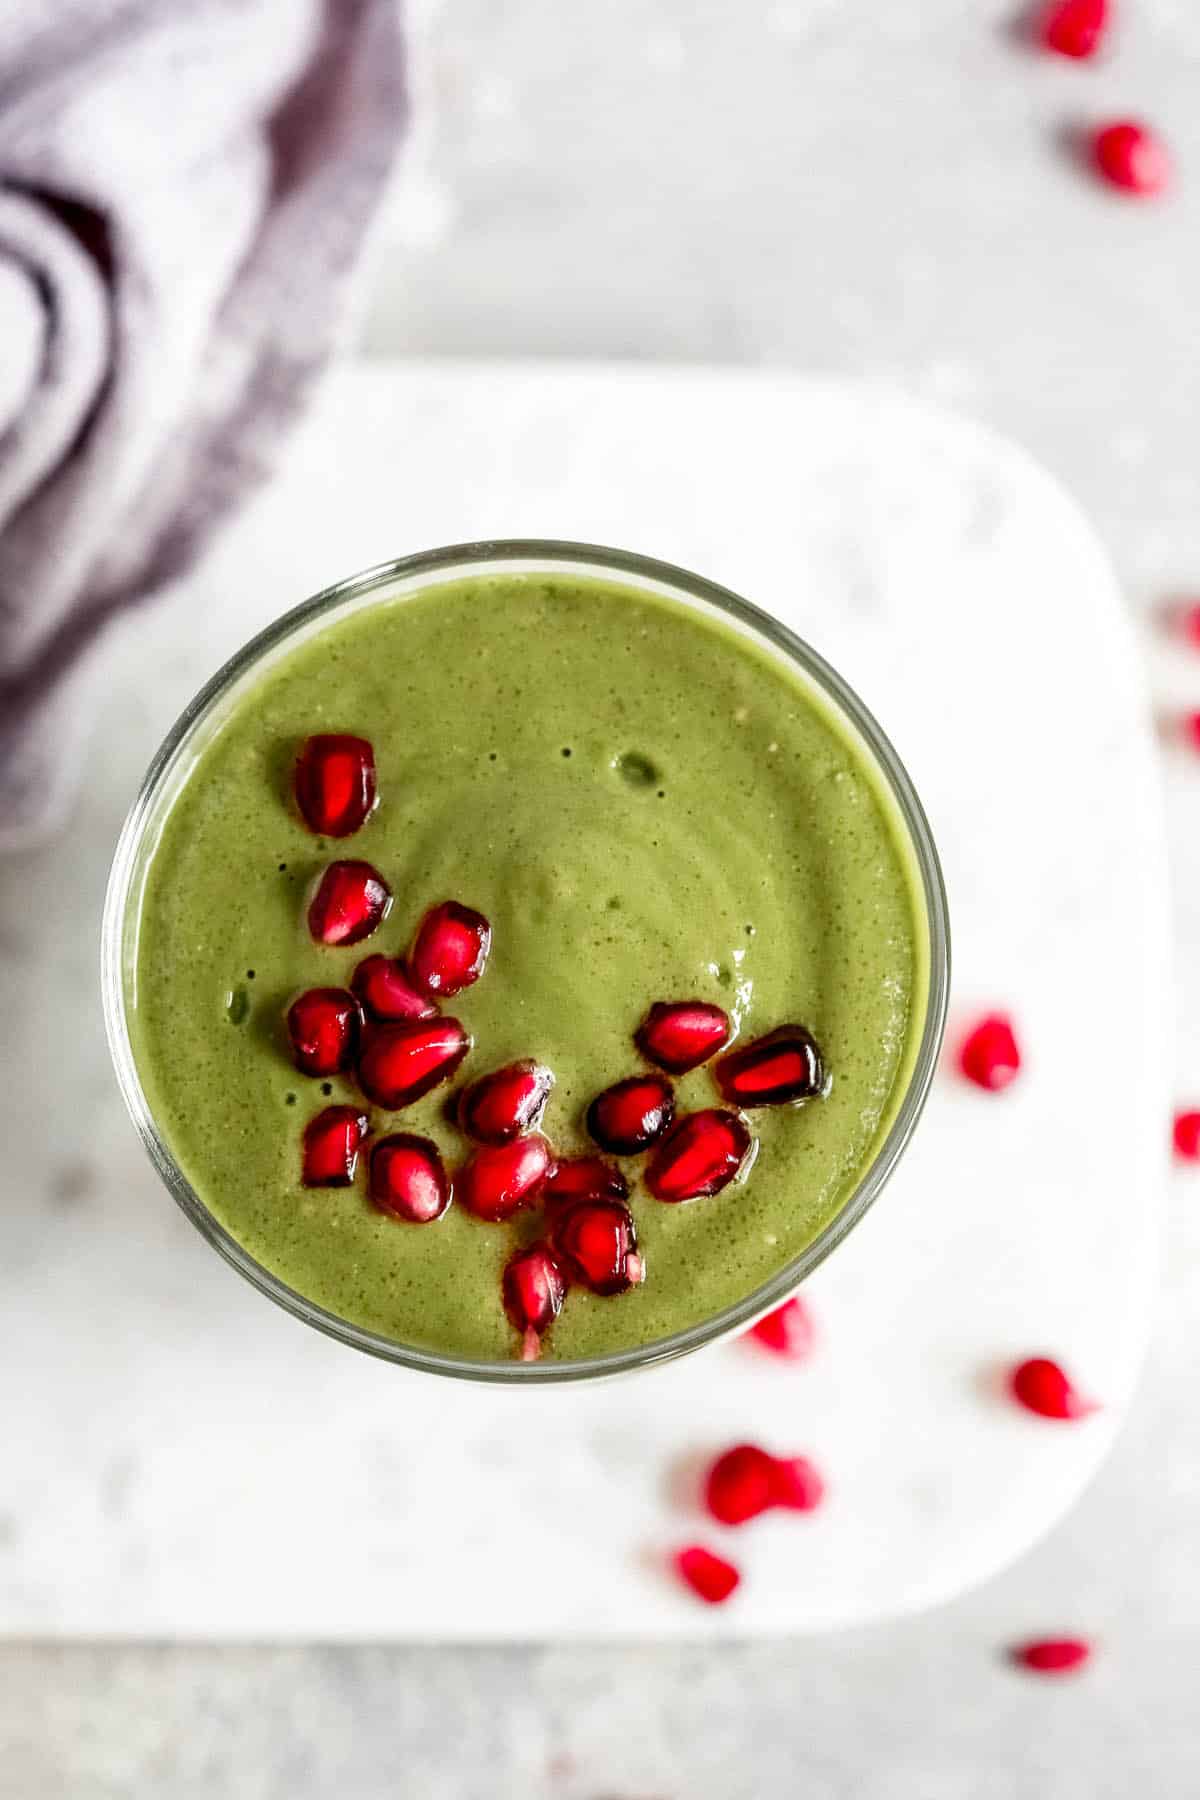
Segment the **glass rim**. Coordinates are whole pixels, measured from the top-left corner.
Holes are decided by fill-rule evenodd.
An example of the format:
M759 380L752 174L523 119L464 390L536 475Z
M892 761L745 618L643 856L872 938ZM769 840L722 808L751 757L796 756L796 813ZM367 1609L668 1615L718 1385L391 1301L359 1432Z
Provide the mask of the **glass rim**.
M541 1385L606 1377L660 1365L738 1332L782 1303L855 1227L878 1197L907 1145L925 1106L943 1041L949 993L950 951L948 908L941 867L928 819L900 757L865 703L821 655L779 620L718 583L652 556L567 539L491 539L445 546L390 560L329 585L284 613L251 638L206 682L174 723L151 761L119 835L106 891L101 934L101 983L106 1034L122 1097L158 1175L183 1211L212 1247L252 1285L298 1319L346 1345L414 1371L488 1383ZM456 1356L403 1343L355 1324L309 1300L256 1260L212 1214L179 1167L153 1116L138 1074L126 1017L125 946L133 877L160 794L201 726L236 686L272 653L316 621L397 581L463 575L479 565L517 563L623 577L716 609L802 671L851 727L870 753L902 818L919 878L929 938L928 990L922 1031L905 1093L882 1143L842 1208L796 1257L742 1299L697 1324L646 1344L591 1357L560 1361L500 1362Z

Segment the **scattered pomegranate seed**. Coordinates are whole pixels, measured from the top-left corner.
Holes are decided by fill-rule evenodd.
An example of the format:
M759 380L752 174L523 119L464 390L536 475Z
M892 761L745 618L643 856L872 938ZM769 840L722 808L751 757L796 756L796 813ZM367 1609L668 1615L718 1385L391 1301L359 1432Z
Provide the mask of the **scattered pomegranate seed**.
M628 1078L608 1087L592 1101L587 1114L587 1127L591 1136L604 1149L617 1154L634 1154L647 1148L665 1133L674 1115L674 1094L670 1083L663 1076L647 1075Z
M459 1103L459 1120L465 1133L476 1140L491 1144L503 1144L539 1126L554 1080L552 1070L530 1059L515 1062L480 1078L463 1091Z
M598 1156L559 1159L543 1185L542 1197L547 1206L566 1203L581 1199L607 1199L626 1201L629 1191L627 1179L615 1165Z
M584 1199L556 1209L550 1234L553 1245L572 1277L599 1295L612 1296L626 1291L644 1278L644 1262L637 1254L636 1228L629 1210L621 1201L605 1199Z
M998 1092L1009 1086L1021 1069L1021 1055L1009 1016L1002 1014L992 1014L984 1017L973 1027L962 1043L959 1052L959 1066L965 1077L983 1089Z
M811 1352L815 1334L811 1316L800 1296L793 1296L781 1306L758 1321L747 1334L773 1353L794 1360L801 1360Z
M1039 23L1039 37L1044 46L1062 55L1078 59L1089 59L1099 49L1109 21L1108 0L1051 0Z
M364 861L348 860L331 863L322 873L308 908L309 929L315 941L331 946L348 946L367 938L387 915L393 897L388 885L372 865Z
M1076 1638L1034 1640L1012 1647L1009 1652L1009 1658L1015 1664L1033 1672L1045 1674L1064 1674L1081 1668L1091 1659L1093 1647L1087 1640Z
M352 1065L357 1049L361 1020L360 1006L352 993L340 988L309 989L297 997L288 1010L286 1024L294 1065L311 1076L330 1076Z
M635 1037L635 1043L649 1061L673 1074L682 1074L700 1066L728 1042L731 1034L730 1018L720 1007L698 1000L672 1003L655 1002Z
M435 1003L412 983L402 961L377 952L359 963L352 978L352 988L369 1015L377 1020L388 1021L425 1019L436 1015L438 1009Z
M417 984L431 994L446 997L454 995L477 980L485 967L491 944L491 927L483 915L454 901L447 901L429 910L419 926L409 959L409 970Z
M776 1504L773 1482L774 1459L763 1449L752 1444L741 1444L721 1454L710 1467L705 1482L705 1503L712 1516L722 1523L730 1525L743 1524Z
M532 1134L504 1145L484 1145L475 1151L460 1171L456 1188L461 1203L478 1218L491 1222L502 1222L531 1201L544 1180L552 1161L549 1143L539 1134Z
M1200 603L1193 603L1183 608L1178 616L1178 628L1182 636L1186 638L1193 647L1200 647Z
M734 1104L749 1106L797 1103L820 1094L825 1084L823 1061L815 1040L803 1026L788 1024L723 1057L716 1066L716 1079L724 1098Z
M737 1113L713 1107L679 1118L656 1148L644 1174L647 1188L659 1200L676 1203L714 1195L729 1185L744 1167L755 1141L744 1119Z
M411 1103L454 1074L471 1047L471 1038L456 1018L443 1018L392 1024L368 1024L364 1031L357 1072L359 1083L367 1097L380 1106L394 1111Z
M1183 713L1180 720L1180 728L1183 736L1193 750L1200 750L1200 711L1192 711Z
M738 1444L714 1460L706 1476L704 1494L707 1509L721 1524L740 1525L774 1507L797 1511L812 1511L821 1503L825 1491L824 1482L814 1465L805 1457L778 1458L754 1444Z
M824 1480L812 1462L803 1457L788 1458L771 1458L771 1504L790 1510L813 1511L822 1503L825 1491Z
M718 1605L727 1601L739 1585L741 1576L735 1565L699 1545L689 1545L676 1552L675 1566L683 1582L707 1604Z
M368 1118L355 1107L338 1105L325 1108L308 1123L303 1134L303 1184L309 1187L328 1186L333 1187L348 1186L353 1182L360 1148L368 1132Z
M1026 1360L1014 1367L1010 1375L1010 1387L1014 1398L1025 1408L1044 1417L1059 1420L1078 1420L1098 1410L1098 1404L1080 1393L1061 1366L1051 1359L1039 1357Z
M379 1209L399 1219L416 1224L434 1223L446 1213L452 1201L452 1188L437 1145L425 1137L407 1134L391 1134L378 1140L371 1150L368 1182L370 1197Z
M357 831L373 810L377 799L375 762L372 744L360 737L338 734L324 734L308 737L301 749L294 773L294 791L299 811L312 832L321 836L343 838Z
M1096 169L1109 184L1129 193L1147 197L1162 193L1170 183L1172 168L1170 154L1163 140L1149 127L1137 121L1119 121L1098 129L1092 139L1092 153Z
M1173 1137L1175 1153L1180 1159L1190 1161L1200 1160L1200 1111L1180 1111L1174 1116Z
M502 1280L503 1303L510 1322L522 1337L522 1360L536 1360L540 1353L541 1338L561 1311L567 1288L566 1275L548 1244L538 1242L516 1252L506 1265Z

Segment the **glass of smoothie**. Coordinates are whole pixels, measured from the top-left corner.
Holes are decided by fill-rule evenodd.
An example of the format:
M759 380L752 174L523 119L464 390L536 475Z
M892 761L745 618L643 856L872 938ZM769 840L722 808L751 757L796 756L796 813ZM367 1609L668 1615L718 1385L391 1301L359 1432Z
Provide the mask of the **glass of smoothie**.
M643 556L573 543L514 540L437 549L367 571L310 598L250 642L195 698L156 755L124 827L112 868L103 929L103 986L111 1051L130 1115L167 1187L210 1244L267 1296L338 1340L414 1369L492 1382L565 1381L645 1368L743 1330L786 1298L866 1213L901 1155L924 1105L944 1031L949 959L945 893L927 819L897 755L865 706L821 657L768 615L708 580Z

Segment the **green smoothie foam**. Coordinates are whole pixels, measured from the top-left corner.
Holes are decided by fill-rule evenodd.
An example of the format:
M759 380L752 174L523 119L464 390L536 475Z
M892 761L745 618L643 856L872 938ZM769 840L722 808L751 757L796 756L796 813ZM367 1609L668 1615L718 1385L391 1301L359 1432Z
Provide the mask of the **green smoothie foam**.
M820 1043L831 1084L824 1098L748 1113L760 1149L747 1179L714 1196L675 1206L652 1199L636 1177L644 1158L624 1160L647 1278L617 1299L573 1289L544 1346L546 1359L581 1359L645 1344L700 1322L746 1296L801 1252L850 1198L900 1107L923 1023L927 978L921 889L894 801L835 713L790 668L728 625L671 600L585 577L502 574L441 584L360 610L301 642L251 686L203 749L165 820L141 895L130 1025L138 1072L161 1133L204 1205L257 1261L320 1307L392 1340L473 1359L510 1361L515 1339L500 1302L501 1271L514 1248L539 1232L534 1211L495 1226L454 1206L434 1225L406 1225L373 1209L364 1187L306 1189L300 1182L300 1132L325 1104L362 1102L349 1074L314 1082L291 1066L282 1017L297 989L346 985L364 955L402 953L426 908L451 897L487 915L494 937L484 978L447 1005L476 1041L453 1086L517 1058L536 1057L557 1076L541 1129L563 1155L593 1151L582 1118L595 1093L644 1066L631 1040L652 1001L702 998L727 1009L743 1043L787 1021L804 1023ZM288 801L297 747L318 732L353 732L374 744L380 805L358 834L338 842L314 839ZM335 950L311 942L303 910L312 879L334 857L366 858L384 874L396 897L389 917L366 943ZM469 1153L439 1088L398 1115L372 1110L373 1131L417 1131L437 1140L451 1169ZM709 1067L677 1079L678 1112L720 1104Z

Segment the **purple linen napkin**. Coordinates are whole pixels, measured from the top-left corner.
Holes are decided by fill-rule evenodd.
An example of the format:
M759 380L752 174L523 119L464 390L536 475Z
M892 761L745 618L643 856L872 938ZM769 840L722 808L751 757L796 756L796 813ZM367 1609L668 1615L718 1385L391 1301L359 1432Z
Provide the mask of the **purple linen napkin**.
M225 514L270 468L282 433L335 344L366 230L391 168L406 108L397 0L39 0L7 0L0 8L0 846L28 841L57 823L71 795L82 745L79 678L109 620L181 572Z

